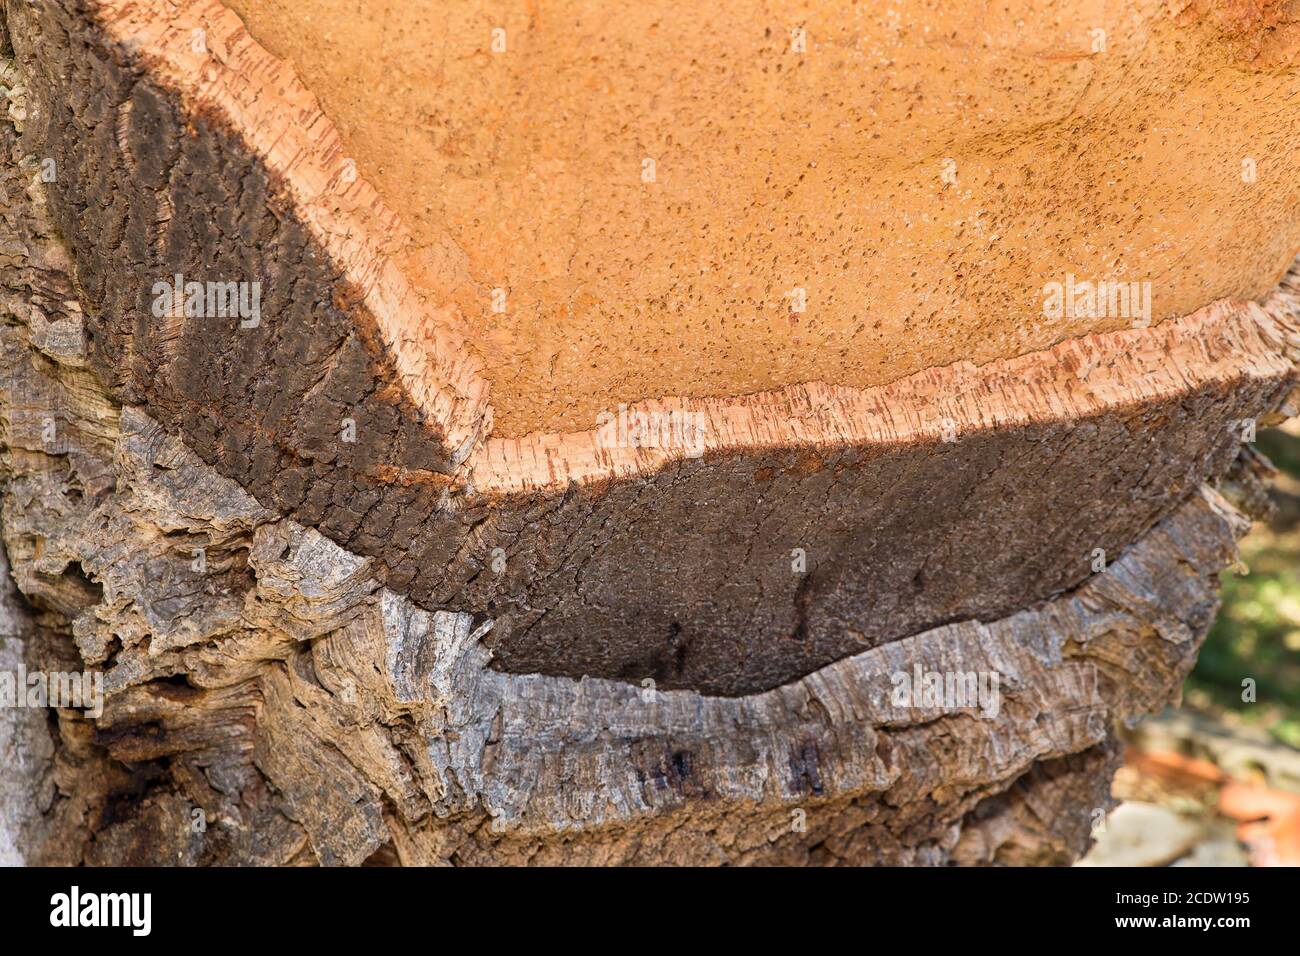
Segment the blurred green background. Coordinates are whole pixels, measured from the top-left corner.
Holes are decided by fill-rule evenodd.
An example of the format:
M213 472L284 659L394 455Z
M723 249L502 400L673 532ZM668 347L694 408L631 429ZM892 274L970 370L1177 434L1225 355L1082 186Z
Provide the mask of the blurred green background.
M1279 428L1260 430L1256 446L1280 471L1269 492L1277 511L1269 523L1259 522L1241 544L1241 557L1249 573L1223 572L1223 607L1184 689L1184 706L1228 723L1257 725L1291 747L1300 748L1300 419ZM1248 676L1256 681L1257 701L1251 705L1242 702L1242 680Z

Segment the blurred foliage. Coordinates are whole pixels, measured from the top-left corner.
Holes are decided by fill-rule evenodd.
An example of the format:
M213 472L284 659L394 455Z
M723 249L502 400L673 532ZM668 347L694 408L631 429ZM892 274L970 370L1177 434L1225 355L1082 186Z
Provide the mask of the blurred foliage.
M1300 748L1300 430L1288 423L1285 429L1261 429L1256 448L1271 459L1280 472L1270 493L1278 512L1267 524L1258 524L1241 544L1241 556L1248 573L1226 571L1223 575L1223 607L1184 689L1186 705L1229 722L1238 721L1264 727L1277 739ZM1256 703L1243 702L1243 679L1255 680Z

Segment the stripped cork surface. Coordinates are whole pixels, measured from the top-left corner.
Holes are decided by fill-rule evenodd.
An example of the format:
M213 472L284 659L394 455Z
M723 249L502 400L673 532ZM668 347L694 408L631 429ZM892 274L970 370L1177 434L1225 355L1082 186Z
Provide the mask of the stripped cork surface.
M338 131L343 153L402 220L403 269L440 307L455 313L489 383L495 432L504 437L585 430L617 404L677 396L728 398L817 380L864 388L958 361L987 362L1045 348L1062 339L1187 315L1211 301L1265 296L1300 249L1294 202L1300 120L1287 105L1300 96L1300 20L1281 3L1015 0L999 4L904 0L884 6L837 0L722 0L685 11L670 0L649 0L618 12L580 0L496 7L477 0L371 0L359 19L352 0L231 0L258 44L290 65ZM1044 287L1067 278L1131 282L1146 293L1124 314L1044 316Z
M328 245L361 221L322 232L330 202L307 205L218 109L202 111L150 72L153 63L104 33L100 5L42 0L5 7L31 103L21 132L25 154L58 156L67 174L41 187L86 299L88 359L119 401L141 406L209 463L271 509L376 562L383 583L427 610L492 614L494 665L506 671L612 678L735 696L771 688L852 654L955 619L993 619L1076 586L1090 575L1098 552L1114 556L1235 458L1243 422L1272 412L1293 386L1294 293L1286 282L1262 305L1225 301L1155 326L1092 335L1020 357L931 369L873 388L797 385L779 393L669 405L644 428L634 402L592 431L513 439L485 434L453 447L454 425L417 406L400 386L402 372ZM201 316L153 319L148 296L154 281L175 274L262 278L265 320L253 329ZM321 185L337 180L329 170L304 175Z
M1025 252L999 252L1002 270L1022 269L1035 279L1025 302L990 304L968 287L958 297L978 318L959 321L945 318L896 332L867 348L851 337L834 345L818 338L767 343L719 303L719 327L708 336L710 357L657 358L660 348L684 348L681 343L699 338L694 316L661 319L639 315L634 345L646 356L589 342L590 333L574 334L560 356L524 339L499 354L486 341L481 319L466 319L473 309L464 292L447 292L448 277L430 275L429 250L446 241L430 234L418 202L413 207L416 229L392 210L411 207L407 195L384 176L386 199L380 197L354 157L365 134L397 126L390 118L402 105L402 87L380 82L340 104L355 128L347 144L298 74L302 72L329 88L337 70L353 89L357 68L348 57L366 57L366 28L352 51L337 56L311 43L312 31L336 19L341 12L309 4L247 3L239 5L282 51L302 54L282 60L252 38L238 15L217 0L173 4L155 0L105 0L92 6L106 37L126 51L182 101L184 112L213 116L243 139L283 188L306 229L342 275L360 308L356 319L375 328L384 353L392 359L390 388L400 389L448 446L448 458L459 463L492 428L494 419L507 421L503 434L545 443L544 433L578 432L621 403L711 392L725 398L711 403L726 417L726 397L758 392L758 401L737 400L734 417L744 417L753 406L780 405L786 398L783 389L761 390L778 382L724 371L741 362L753 368L755 351L772 370L786 362L786 353L808 356L815 365L762 375L795 375L793 386L816 379L847 385L882 385L911 371L950 365L957 357L984 362L1042 348L1063 337L1131 325L1137 316L1100 316L1089 322L1067 316L1058 328L1043 320L1041 286L1044 279L1065 279L1036 258L1032 267L1013 263ZM1300 246L1300 233L1287 232L1280 210L1289 208L1286 171L1275 170L1263 184L1227 175L1237 163L1219 155L1197 158L1197 164L1226 170L1217 185L1207 181L1201 188L1208 193L1217 188L1229 206L1218 219L1235 223L1232 229L1187 230L1200 236L1232 235L1233 248L1205 252L1182 247L1168 237L1180 235L1173 210L1143 211L1144 218L1165 223L1163 233L1133 253L1147 263L1141 276L1134 268L1088 269L1086 254L1050 247L1038 255L1071 264L1069 274L1144 282L1169 299L1156 303L1155 319L1185 315L1215 298L1265 295ZM1248 125L1198 140L1268 143L1289 140L1285 110L1258 121L1243 105L1267 97L1285 97L1296 82L1286 24L1238 23L1233 31L1223 27L1214 4L1189 6L1175 23L1159 5L1135 4L1135 13L1151 43L1162 48L1175 42L1198 49L1194 71L1177 79L1180 97L1208 96L1215 88L1224 122ZM1049 69L1062 71L1079 88L1138 85L1142 96L1122 106L1136 123L1152 100L1174 95L1145 85L1152 63L1112 51L1111 58L1093 57L1081 76L1079 58L1042 56ZM1178 195L1180 207L1186 207L1187 143L1149 142L1142 169L1167 169L1160 156L1178 153L1181 190L1158 190L1147 182L1117 186ZM1038 200L1042 215L1058 220L1070 214L1049 201L1054 186L1019 186L1018 214L1024 217ZM375 13L375 21L420 24L426 12L419 2L394 3ZM1165 254L1182 263L1214 258L1224 276L1181 275L1160 265ZM1027 30L1045 39L1056 24L1085 21L1090 10L1060 11L1042 24L1031 17ZM549 313L512 316L511 321L554 337L564 320ZM842 364L844 355L861 356L903 352L906 360L878 359L870 374ZM609 293L599 320L620 328L617 313L628 293ZM841 321L829 315L787 313L792 321L837 328ZM910 310L899 302L877 310L893 322L905 321ZM729 323L750 338L750 348L738 351L725 334ZM980 279L1007 295L1008 277L994 269ZM963 58L957 62L978 77L997 64ZM933 295L916 292L925 282L914 278L911 298L934 312ZM407 50L391 67L417 69L423 58ZM1130 244L1104 242L1094 229L1080 230L1094 249ZM937 234L930 245L918 238L910 244L928 256L943 247ZM422 154L414 147L393 152L385 167L403 164L402 156ZM552 367L543 384L529 363L543 361ZM355 121L355 111L369 107L377 125ZM1060 124L1060 104L1037 104ZM438 253L438 264L452 273L454 255ZM492 283L474 282L474 295L483 300ZM611 264L591 253L581 256L602 270ZM1036 233L1020 241L1027 249L1043 244ZM443 179L434 186L454 195L459 187ZM1028 82L1020 97L1031 101L1038 86ZM314 57L325 57L330 65L313 71ZM648 361L658 363L658 373L634 366ZM757 422L760 429L780 428L778 420ZM902 263L876 268L902 275ZM1234 88L1227 77L1247 77L1249 82ZM929 198L914 212L927 220ZM587 363L570 369L574 351ZM922 344L933 339L944 343L937 351ZM512 174L504 168L489 173L499 179ZM871 284L882 285L884 277L871 272ZM397 179L418 193L407 175ZM693 370L692 366L716 366L716 371ZM461 11L450 20L474 19ZM522 339L525 331L517 327L510 335ZM466 42L456 33L445 43ZM598 376L619 378L617 387ZM1278 123L1254 129L1249 123ZM1098 147L1107 137L1099 130ZM653 289L641 291L652 301ZM871 37L870 25L859 25Z

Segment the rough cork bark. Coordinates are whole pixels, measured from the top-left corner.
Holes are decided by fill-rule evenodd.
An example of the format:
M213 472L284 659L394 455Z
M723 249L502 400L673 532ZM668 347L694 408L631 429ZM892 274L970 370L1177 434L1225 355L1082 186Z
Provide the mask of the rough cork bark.
M982 363L942 364L874 385L793 384L745 396L647 399L632 406L703 422L697 443L609 443L600 429L497 435L490 378L450 305L436 305L404 252L403 226L364 177L349 173L338 134L291 69L261 48L221 4L69 0L4 0L4 231L0 238L0 419L4 470L3 537L19 596L6 599L6 655L34 670L103 670L107 697L103 715L3 713L21 769L0 788L0 852L43 863L1064 863L1085 850L1117 760L1116 727L1174 701L1216 609L1217 573L1231 563L1259 485L1240 425L1292 414L1300 310L1292 274L1261 301L1223 300L1148 327L1101 330ZM152 312L153 286L174 276L262 283L261 323ZM952 704L900 705L894 675L922 671L999 674L997 713Z

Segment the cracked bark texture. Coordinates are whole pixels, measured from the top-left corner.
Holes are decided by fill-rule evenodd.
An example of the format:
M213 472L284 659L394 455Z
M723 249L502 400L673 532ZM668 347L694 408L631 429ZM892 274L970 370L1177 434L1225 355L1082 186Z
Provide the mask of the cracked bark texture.
M698 460L647 453L603 476L579 461L571 481L481 495L474 486L510 478L525 446L487 442L468 460L382 384L393 373L339 271L309 237L282 188L228 128L191 113L88 26L94 3L9 0L3 10L21 68L6 62L0 348L4 543L21 596L22 657L31 670L103 670L108 701L98 720L65 710L40 718L19 773L6 772L0 830L27 862L186 864L800 863L1066 863L1084 851L1118 758L1114 730L1174 700L1217 608L1217 572L1232 562L1257 482L1229 423L1269 412L1294 385L1294 291L1289 280L1266 305L1222 305L1142 333L1091 337L990 370L938 370L876 393L813 389L762 399L810 428L827 407L917 418L887 434L846 413L842 441L716 446ZM152 325L140 290L172 272L243 278L265 270L280 320L242 339L211 324ZM924 670L999 673L1002 706L991 720L966 707L896 705L891 675ZM979 404L1000 390L1045 405L1018 418ZM355 449L332 439L343 410L362 415ZM789 548L808 548L811 575L790 574ZM58 179L41 183L40 158L58 158ZM487 568L492 547L510 556L503 576ZM1088 569L1095 546L1111 556L1104 574ZM704 404L725 435L730 409ZM949 417L963 424L949 443L938 426ZM1070 380L1089 385L1062 406Z
M54 800L55 788L50 772L54 747L47 723L47 711L42 709L0 707L0 866L22 865L31 848L42 845L48 837L46 830L47 814ZM0 570L4 577L0 584L0 671L16 672L24 666L26 649L38 627L29 608L22 601L10 578L7 560L0 553Z
M414 863L1064 863L1083 851L1117 762L1114 727L1173 700L1217 607L1215 578L1248 522L1216 491L1205 487L1102 574L1070 596L990 624L957 623L855 655L779 689L734 700L675 690L651 694L619 682L505 674L485 666L488 653L468 615L425 611L376 583L367 560L346 553L316 532L272 515L193 456L137 409L118 414L111 458L79 470L68 452L47 453L6 431L5 541L27 600L63 619L29 656L33 666L81 660L106 672L107 706L98 722L59 715L59 788L48 814L55 837L27 845L29 862L150 863L361 863L372 858ZM889 675L919 663L928 670L996 670L1004 680L1001 713L989 722L964 709L897 707L891 701ZM20 325L7 325L2 381L42 407L68 386L33 372ZM80 489L107 470L115 481L94 499ZM85 426L75 400L65 397L69 429ZM207 816L206 833L190 829L195 807ZM194 549L207 550L206 571L193 571Z

